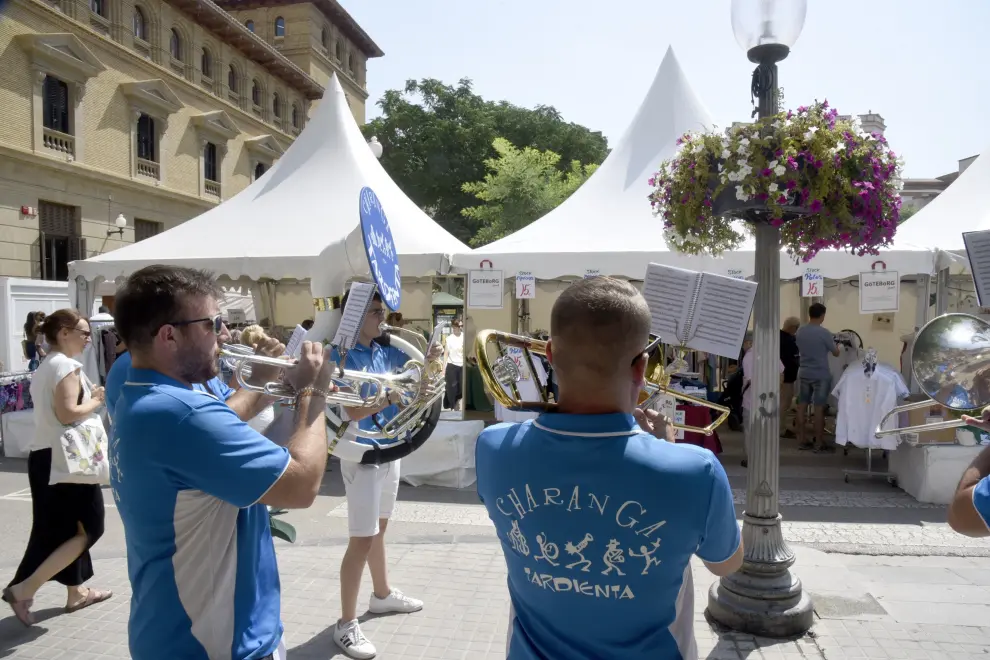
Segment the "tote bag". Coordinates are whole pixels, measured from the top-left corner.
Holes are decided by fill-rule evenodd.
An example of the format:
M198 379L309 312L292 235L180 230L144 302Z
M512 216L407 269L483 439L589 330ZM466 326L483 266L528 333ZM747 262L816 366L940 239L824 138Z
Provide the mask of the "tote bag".
M95 413L88 417L64 428L62 434L53 442L52 463L50 473L50 485L65 483L101 485L110 485L110 471L108 455L108 438L101 417ZM80 376L88 382L84 373L80 372ZM82 400L82 385L79 392Z

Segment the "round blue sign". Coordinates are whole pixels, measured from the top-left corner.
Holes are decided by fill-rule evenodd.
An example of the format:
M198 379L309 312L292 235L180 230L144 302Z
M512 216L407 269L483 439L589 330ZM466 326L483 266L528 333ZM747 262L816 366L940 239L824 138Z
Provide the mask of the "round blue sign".
M388 222L377 195L368 187L363 187L360 192L359 205L360 222L365 246L373 278L384 303L391 311L398 311L401 300L401 279L398 255Z

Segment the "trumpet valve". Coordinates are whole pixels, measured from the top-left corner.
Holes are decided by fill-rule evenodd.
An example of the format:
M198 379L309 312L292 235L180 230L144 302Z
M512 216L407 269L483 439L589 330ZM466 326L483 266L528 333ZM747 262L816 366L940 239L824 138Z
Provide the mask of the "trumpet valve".
M494 361L491 367L492 373L502 386L509 386L519 381L521 377L520 371L518 366L513 359L508 356L501 356Z

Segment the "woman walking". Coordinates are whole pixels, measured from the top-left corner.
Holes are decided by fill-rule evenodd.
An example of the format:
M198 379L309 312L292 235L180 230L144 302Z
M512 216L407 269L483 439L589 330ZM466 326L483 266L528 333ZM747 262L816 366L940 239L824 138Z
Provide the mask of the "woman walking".
M70 613L111 598L112 592L82 586L94 573L89 551L104 532L104 505L100 485L58 483L49 486L53 451L66 427L92 416L104 403L103 387L92 387L81 371L82 365L77 360L91 336L88 321L75 310L63 308L46 317L41 329L50 347L50 351L33 376L30 390L34 402L35 432L28 459L28 472L32 501L32 526L26 550L14 578L2 594L2 599L10 605L18 619L26 626L34 623L30 610L36 592L48 581L53 580L67 587L66 612Z

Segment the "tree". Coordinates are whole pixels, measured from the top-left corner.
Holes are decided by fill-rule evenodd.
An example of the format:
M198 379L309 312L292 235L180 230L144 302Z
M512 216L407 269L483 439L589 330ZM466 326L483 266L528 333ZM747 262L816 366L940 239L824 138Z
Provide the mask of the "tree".
M567 169L572 161L600 164L608 153L606 138L579 125L565 122L557 110L549 105L526 109L508 103L486 101L474 93L470 79L461 79L455 87L434 79L409 80L403 90L388 90L378 103L383 114L363 127L366 138L376 135L383 147L382 165L403 191L442 226L462 241L469 242L479 228L475 219L460 212L477 201L463 189L465 183L480 181L485 177L485 160L498 156L492 146L496 137L502 137L518 147L552 151L560 155L559 167Z
M469 243L474 247L486 244L521 229L557 207L585 182L597 168L597 164L583 165L574 159L564 171L560 170L561 156L549 150L542 151L531 147L517 148L504 138L495 138L493 148L499 157L484 160L484 166L489 170L483 180L463 184L461 189L484 203L462 209L462 215L473 220L479 228Z
M903 223L917 213L920 207L913 205L902 207L899 214L899 223Z

